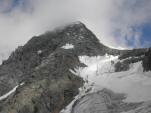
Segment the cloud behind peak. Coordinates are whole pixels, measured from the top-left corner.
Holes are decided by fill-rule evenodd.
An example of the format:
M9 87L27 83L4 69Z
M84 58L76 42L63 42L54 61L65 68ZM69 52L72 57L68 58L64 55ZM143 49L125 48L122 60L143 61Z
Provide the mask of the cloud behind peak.
M145 29L143 29L144 25L149 25L145 23L150 23L151 17L151 1L149 0L91 0L0 0L0 25L3 27L0 27L0 48L9 49L14 48L18 46L23 44L33 36L38 35L48 30L52 30L56 27L60 25L79 20L86 24L97 36L101 42L111 46L118 47L123 47L127 48L132 47L145 47L145 45L150 46L146 42L150 43L151 39L145 37L151 37L149 36L144 36ZM148 26L146 29L150 29Z

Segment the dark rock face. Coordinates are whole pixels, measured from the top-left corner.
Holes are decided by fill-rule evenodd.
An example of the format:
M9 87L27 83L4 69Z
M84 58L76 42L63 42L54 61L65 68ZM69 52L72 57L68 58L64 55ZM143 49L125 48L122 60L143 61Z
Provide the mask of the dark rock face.
M143 61L143 63L144 71L148 71L151 70L151 47L145 54Z
M117 62L114 67L115 67L115 72L126 71L129 69L129 64L128 63L118 62Z
M132 63L140 62L141 60L142 64L142 65L144 69L144 71L149 71L151 70L151 66L150 61L151 63L150 59L151 61L151 48L147 49L140 49L126 50L120 51L119 60L121 60L121 61L116 63L115 66L115 72L126 71L129 69L129 65Z
M16 92L15 92L7 98L0 101L0 113L59 113L61 109L62 109L72 101L74 97L78 94L78 88L83 85L83 80L69 71L70 69L74 70L74 68L79 67L86 66L79 61L78 56L84 55L93 56L101 55L105 55L106 53L114 55L120 55L119 59L125 59L133 55L135 59L123 62L123 66L127 62L128 65L129 63L142 60L145 71L151 70L150 61L150 50L145 49L135 50L127 50L123 51L119 50L111 49L101 44L94 34L81 23L76 23L67 26L62 29L58 29L52 32L48 32L42 35L34 37L30 40L23 46L17 48L11 55L0 67L0 96L6 93L20 83L24 82L24 85L18 87ZM64 49L61 47L68 43L74 45L74 49ZM136 59L135 56L139 57L141 55L146 55L139 59ZM117 70L122 71L123 69Z
M78 94L78 88L83 85L83 80L80 78L72 74L69 70L71 67L71 69L75 67L76 66L82 66L77 57L71 49L71 51L61 50L59 49L52 53L46 58L42 61L40 65L35 68L30 74L31 75L24 75L28 77L22 78L25 83L24 85L19 87L12 97L8 98L0 105L2 109L1 108L0 112L9 113L9 112L14 113L48 113L52 112L53 113L57 113L71 101L72 101L74 96Z
M57 113L69 103L78 92L77 88L81 86L79 85L83 84L79 82L81 80L77 78L70 78L73 80L68 80L70 79L66 77L55 80L53 79L45 79L34 81L31 82L33 83L26 83L26 86L20 87L16 92L12 98L5 100L6 103L2 103L1 108L2 108L1 111L3 113L10 113L8 112L17 113L27 113L28 110L28 113L48 113L52 112L53 113Z

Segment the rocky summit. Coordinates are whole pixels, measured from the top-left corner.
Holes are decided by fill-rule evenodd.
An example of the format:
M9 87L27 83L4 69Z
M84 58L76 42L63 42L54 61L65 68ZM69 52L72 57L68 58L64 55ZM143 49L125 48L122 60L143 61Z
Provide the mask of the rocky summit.
M79 60L79 56L87 56L91 57L100 56L105 56L106 54L119 57L117 62L112 61L114 65L114 72L118 73L119 72L127 71L131 68L131 64L142 62L143 72L147 72L151 70L151 48L138 49L128 50L120 50L114 49L107 47L101 43L99 41L96 37L83 23L79 22L75 22L63 27L45 33L39 36L32 37L25 45L19 47L10 55L8 59L4 61L0 67L0 113L59 113L69 105L75 98L79 93L79 88L83 87L86 82L81 76L77 76L76 71L79 67L84 68L88 66ZM151 113L149 111L151 108L147 103L142 102L138 102L132 103L124 102L125 96L122 94L118 94L108 89L104 89L94 93L90 93L76 100L72 107L71 113L124 113L127 111L137 109L137 112L134 111L134 113ZM148 109L148 111L143 112L144 109Z

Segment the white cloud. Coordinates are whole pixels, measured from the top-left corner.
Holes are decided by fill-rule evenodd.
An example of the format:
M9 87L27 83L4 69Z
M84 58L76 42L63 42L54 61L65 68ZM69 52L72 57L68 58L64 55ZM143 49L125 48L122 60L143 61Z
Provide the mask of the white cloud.
M62 24L69 23L67 22L75 21L79 20L85 23L97 36L101 42L111 46L120 47L128 47L126 40L130 40L133 38L135 42L134 44L136 47L140 46L141 31L137 31L133 30L133 26L140 26L144 23L148 22L151 18L151 0L19 0L22 1L27 1L25 2L20 2L17 7L12 8L11 12L4 13L4 11L10 8L13 0L2 0L0 3L0 42L0 50L11 49L15 49L18 45L22 45L28 41L33 35L38 35L48 30L52 30L56 27Z

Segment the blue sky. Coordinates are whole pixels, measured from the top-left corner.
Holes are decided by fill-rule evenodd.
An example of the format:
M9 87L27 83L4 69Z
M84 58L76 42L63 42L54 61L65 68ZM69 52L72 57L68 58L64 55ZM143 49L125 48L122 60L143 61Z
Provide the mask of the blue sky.
M19 4L20 6L20 1L25 1L23 0L13 0L12 7L13 8L18 6Z
M16 6L17 8L19 4L20 6L20 4L19 0L10 0L10 2L6 0L7 2L7 4L4 0L0 0L0 5L3 9L3 13L7 13L8 11L8 13L12 11ZM22 1L23 0L21 0L21 1Z
M51 0L0 0L0 25L4 27L0 27L0 51L6 49L15 49L18 45L22 45L26 43L32 36L41 34L48 30L52 30L62 24L66 24L66 23L79 20L83 22L87 27L93 31L100 40L100 41L106 45L113 46L111 47L131 48L150 47L151 45L151 0L92 0Z
M2 13L9 13L17 8L19 8L20 10L22 10L22 11L27 10L30 7L28 5L30 5L30 4L28 4L28 2L29 0L0 0L0 5L2 7L4 5ZM5 3L4 1L6 1ZM8 5L6 5L7 3ZM5 5L6 5L6 6Z
M150 23L147 23L140 27L140 28L142 31L142 38L141 39L142 47L151 47L151 20Z
M140 36L140 43L139 47L144 47L142 48L151 47L151 21L149 22L148 22L140 26L134 26L133 29L141 33ZM127 40L127 44L132 47L136 47L134 38L131 38L131 40Z

